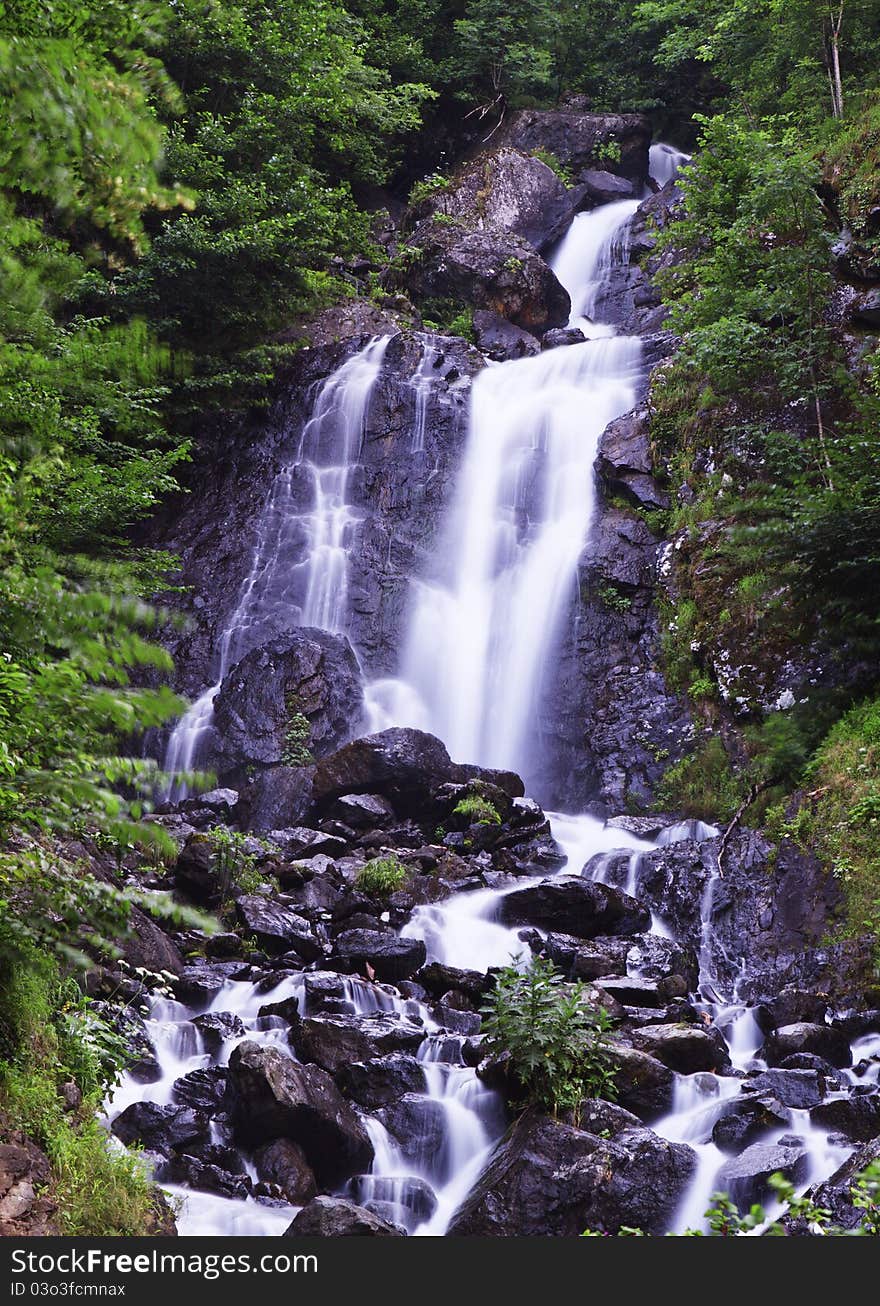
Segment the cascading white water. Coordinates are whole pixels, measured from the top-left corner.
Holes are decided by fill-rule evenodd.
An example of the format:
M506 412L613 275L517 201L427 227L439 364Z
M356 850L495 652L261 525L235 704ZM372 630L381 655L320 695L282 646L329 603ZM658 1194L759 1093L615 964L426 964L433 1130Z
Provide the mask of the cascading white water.
M650 147L649 156L649 167L650 175L660 188L676 177L681 168L690 161L691 156L666 143L656 143Z
M528 776L532 768L538 707L547 662L572 593L578 560L593 518L595 503L593 469L599 437L609 422L633 405L641 370L641 341L613 335L613 328L587 321L617 260L625 256L624 230L638 203L626 200L577 217L561 246L553 266L572 298L573 322L592 338L588 342L485 368L473 384L468 441L449 520L439 549L440 575L418 581L399 680L373 686L374 723L410 725L439 735L456 759L515 769Z
M431 336L425 336L422 345L422 355L417 369L412 380L412 386L415 393L415 410L411 446L411 452L416 453L425 451L425 438L428 403L434 378L434 372L439 356L439 349Z
M319 388L311 417L302 430L294 457L278 471L256 521L250 564L233 609L225 621L215 657L216 681L202 693L173 728L166 750L164 769L171 774L192 769L198 762L203 742L211 729L214 699L227 672L249 651L283 631L302 624L336 632L344 630L347 618L348 552L357 515L346 498L351 471L359 458L370 397L380 372L389 336L375 338L338 368ZM186 786L180 786L174 796L180 797Z

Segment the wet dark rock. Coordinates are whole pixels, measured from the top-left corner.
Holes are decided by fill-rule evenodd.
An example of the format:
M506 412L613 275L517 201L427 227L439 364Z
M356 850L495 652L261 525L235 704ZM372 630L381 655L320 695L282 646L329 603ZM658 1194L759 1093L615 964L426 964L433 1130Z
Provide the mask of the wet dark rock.
M769 1096L742 1095L725 1104L712 1130L712 1140L723 1152L738 1153L765 1134L786 1126L789 1122L788 1112L779 1101Z
M229 1199L245 1199L250 1195L252 1187L249 1177L245 1174L230 1173L219 1166L198 1159L190 1155L180 1155L172 1157L161 1169L159 1177L163 1183L179 1184L195 1190L214 1194Z
M394 818L394 812L390 803L379 794L346 794L337 799L331 810L333 814L354 829L381 827Z
M242 896L235 901L236 914L242 925L255 936L259 944L270 953L277 954L293 951L305 962L311 962L323 955L323 949L311 930L309 922L274 899L261 895L256 894Z
M743 1091L772 1095L780 1101L785 1107L799 1110L808 1109L819 1104L825 1096L826 1086L824 1078L815 1069L780 1069L776 1068L750 1076L743 1081Z
M140 1143L148 1150L167 1155L185 1144L207 1139L209 1134L209 1121L206 1115L189 1107L173 1105L162 1106L148 1101L140 1101L132 1104L116 1117L111 1126L112 1133L125 1144Z
M730 1065L727 1047L722 1036L716 1029L686 1024L671 1024L646 1027L632 1031L632 1040L636 1047L648 1053L679 1073L688 1074L700 1071L712 1071L722 1074Z
M388 1221L344 1198L319 1196L304 1206L282 1236L296 1237L404 1236L404 1231Z
M668 507L668 496L658 486L653 476L653 463L650 440L650 418L647 410L641 409L618 418L605 429L600 440L596 471L608 491L622 495L636 506L651 510Z
M423 940L400 937L392 932L358 928L347 930L335 938L332 954L327 964L345 972L365 972L365 967L369 964L379 979L390 982L413 977L426 960L426 949Z
M496 361L505 361L530 356L539 352L540 346L534 335L509 321L498 313L483 309L476 309L473 314L473 328L477 343L481 351Z
M393 1052L415 1053L425 1036L424 1028L403 1019L395 1013L377 1012L357 1015L322 1015L301 1020L293 1030L292 1039L296 1051L301 1060L316 1063L333 1075L355 1062L365 1062Z
M853 1204L852 1186L859 1174L872 1164L880 1162L880 1136L858 1148L838 1169L829 1179L812 1190L812 1197L816 1204L830 1210L832 1222L845 1229L852 1230L858 1226L865 1212ZM796 1227L797 1233L808 1231Z
M315 1178L302 1148L288 1138L276 1138L255 1150L253 1160L260 1180L277 1185L285 1199L294 1205L303 1205L315 1197L317 1191Z
M745 1212L755 1203L764 1203L773 1194L768 1179L778 1171L795 1184L802 1182L809 1172L809 1154L802 1140L786 1137L774 1143L756 1142L738 1156L726 1162L717 1176L716 1187L729 1195L741 1212Z
M214 1115L221 1111L226 1091L227 1072L225 1068L217 1067L208 1067L194 1070L176 1080L173 1086L172 1095L175 1102Z
M331 858L345 855L347 844L345 840L330 834L304 827L296 827L284 832L283 851L285 858L292 860L308 859L318 855L325 855Z
M229 931L208 936L205 941L205 951L206 957L221 960L239 959L243 954L243 943L239 934Z
M787 1058L795 1054L807 1053L821 1057L837 1067L850 1066L852 1059L849 1042L841 1032L828 1026L804 1022L796 1022L779 1028L769 1035L759 1054L772 1066L777 1066Z
M651 138L651 129L647 118L636 114L592 114L573 107L564 106L550 110L522 109L512 114L500 133L505 144L526 153L540 148L552 153L577 181L583 181L586 174L597 169L605 170L645 186L648 174L648 150Z
M439 998L451 989L456 989L465 994L474 1002L478 1004L482 1001L485 994L491 987L491 978L477 971L466 970L450 966L437 962L431 962L422 967L417 976L418 982L432 995Z
M228 1108L236 1138L246 1145L258 1145L283 1136L301 1145L319 1185L334 1188L353 1174L367 1170L373 1155L373 1148L360 1120L339 1092L331 1077L317 1066L297 1064L278 1051L247 1041L234 1050L230 1059L227 1095Z
M437 1198L433 1190L427 1182L414 1176L400 1177L365 1176L352 1181L352 1192L355 1199L367 1209L395 1224L401 1211L409 1216L409 1227L427 1220L434 1214L437 1206Z
M880 1136L880 1093L875 1091L868 1093L855 1093L848 1097L835 1099L816 1106L811 1112L811 1121L820 1127L842 1135L855 1142L867 1142Z
M601 986L603 990L625 1005L658 1008L662 1007L673 997L679 997L684 995L670 990L670 984L659 981L623 976L610 975L602 980Z
M496 313L520 327L536 334L567 322L571 307L568 294L549 267L528 241L512 233L496 229L472 230L427 219L418 225L407 242L421 252L406 272L406 287L417 301L433 298L447 298Z
M235 1037L243 1037L246 1032L244 1024L238 1016L229 1012L212 1012L195 1017L192 1022L200 1034L208 1051L217 1053L225 1040Z
M109 1024L114 1031L125 1041L130 1059L126 1067L128 1074L138 1082L146 1084L157 1082L163 1075L154 1045L141 1016L130 1008L109 1002L94 1001L91 1009Z
M201 1006L206 1007L222 989L227 980L240 977L246 968L241 961L198 963L186 967L174 984L174 990L177 1000L188 1005L196 1007Z
M397 812L432 814L434 794L445 784L465 782L470 779L482 779L501 788L512 797L522 796L522 780L508 773L454 764L441 740L421 731L399 728L393 728L354 741L317 765L314 783L314 797L321 810L328 810L334 800L351 793L379 794L391 802Z
M611 1141L544 1116L527 1113L512 1128L450 1223L450 1236L578 1236L586 1229L616 1234L623 1225L633 1225L651 1233L662 1233L694 1171L696 1159L690 1148L666 1142L641 1126L621 1129Z
M397 1053L342 1066L336 1075L336 1081L343 1093L357 1102L368 1111L374 1111L392 1104L407 1094L420 1094L426 1091L426 1079L423 1067L414 1057Z
M432 1176L441 1183L451 1176L450 1142L447 1134L447 1116L442 1104L435 1099L408 1093L378 1112L378 1117L398 1144L404 1157L417 1170L429 1169Z
M214 901L219 893L219 878L216 866L216 848L213 836L206 832L193 832L187 838L180 851L174 870L175 885L186 898L204 906Z
M580 186L592 204L600 205L636 197L636 189L630 181L611 172L599 169L589 169L581 175Z
M754 1012L755 1018L762 1031L766 1034L779 1027L801 1022L824 1025L828 1009L827 1001L820 995L812 992L786 987L777 997L758 1006Z
M561 327L545 332L541 341L541 349L544 350L584 343L586 339L583 331L576 327Z
M617 1088L617 1101L620 1106L635 1113L643 1119L654 1120L671 1109L674 1087L674 1073L668 1066L646 1052L614 1042L611 1059L617 1068L614 1077Z
M234 774L250 765L265 766L286 763L290 747L289 733L304 721L295 739L305 761L332 753L357 732L363 709L363 692L359 666L347 638L309 627L290 631L248 652L226 676L215 700L214 747L207 761L220 775Z
M307 816L312 807L314 766L296 767L284 765L263 767L243 786L241 800L235 816L252 830L260 832L295 826Z
M527 924L551 930L562 930L588 940L600 934L625 935L645 930L650 927L650 913L636 900L609 886L574 879L531 886L506 895L499 904L499 917L507 925Z
M166 933L154 920L138 907L130 906L128 915L127 931L119 942L120 956L133 968L142 967L154 973L166 971L176 976L184 969L184 962L179 950Z

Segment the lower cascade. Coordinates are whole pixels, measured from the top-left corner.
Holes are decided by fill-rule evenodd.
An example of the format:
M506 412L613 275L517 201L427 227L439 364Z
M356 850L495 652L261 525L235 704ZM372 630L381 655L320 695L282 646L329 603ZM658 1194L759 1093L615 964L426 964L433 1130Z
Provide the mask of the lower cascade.
M547 742L543 724L561 635L578 617L577 567L591 544L598 500L593 471L602 431L641 401L645 378L644 343L601 319L629 259L629 226L640 201L626 198L576 216L551 262L572 306L558 347L482 368L472 384L466 442L445 519L411 586L396 674L373 678L364 694L371 733L308 765L308 800L264 841L239 835L242 865L267 865L281 892L239 888L230 905L237 927L211 941L207 959L187 964L135 1024L139 1059L106 1104L106 1124L123 1143L140 1143L154 1160L156 1180L176 1199L180 1234L265 1236L317 1232L428 1235L571 1234L636 1226L655 1234L701 1228L712 1194L723 1189L740 1209L773 1201L768 1177L782 1171L800 1191L824 1183L880 1130L880 1024L810 997L803 958L763 971L738 921L752 906L751 889L721 867L731 831L669 817L546 813L526 795ZM344 636L349 630L348 562L360 528L349 487L390 336L372 338L319 386L299 441L286 455L257 518L246 577L225 615L208 686L170 735L165 766L181 772L198 765L214 723L214 702L230 667L277 635L304 627ZM480 1011L497 969L545 956L611 1012L616 1102L586 1102L570 1121L527 1113L512 1122L497 1069L482 1060ZM226 789L190 799L181 784L163 817L184 842L179 873L198 901L210 871L210 825L238 796ZM410 385L415 417L407 448L424 460L429 406L443 341L425 334ZM650 153L656 184L670 183L688 157L665 145ZM377 862L393 875L388 892L367 888L363 871Z

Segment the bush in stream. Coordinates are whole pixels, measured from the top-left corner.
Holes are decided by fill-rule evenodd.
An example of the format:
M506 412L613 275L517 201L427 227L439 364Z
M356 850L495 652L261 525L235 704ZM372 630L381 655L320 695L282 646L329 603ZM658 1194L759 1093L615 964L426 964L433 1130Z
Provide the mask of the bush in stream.
M355 880L355 888L367 894L378 897L386 897L402 887L407 878L407 869L395 855L371 859L359 871Z
M605 1009L589 1004L584 983L567 983L549 960L535 956L523 971L512 964L497 975L495 988L482 1009L484 1046L489 1056L507 1059L511 1079L519 1086L520 1104L557 1114L570 1111L576 1120L582 1101L601 1096L609 1101L615 1096L614 1069L607 1037L611 1021Z

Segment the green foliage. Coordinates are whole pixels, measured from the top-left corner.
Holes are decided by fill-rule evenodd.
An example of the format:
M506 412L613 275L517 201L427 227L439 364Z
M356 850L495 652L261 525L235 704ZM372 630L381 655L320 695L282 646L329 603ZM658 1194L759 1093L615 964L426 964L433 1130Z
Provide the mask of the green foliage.
M359 891L380 898L386 898L405 885L408 875L407 868L394 854L368 860L358 871L354 883Z
M441 298L431 298L424 301L421 306L422 320L426 329L445 335L457 336L474 344L476 338L473 323L473 309L454 300Z
M731 819L743 798L748 784L735 774L722 741L717 735L701 742L694 753L686 756L667 769L657 787L656 800L658 810L677 810L688 816L708 822Z
M409 205L415 207L448 189L452 179L436 172L414 183L410 190L408 200Z
M801 796L799 808L783 823L776 822L775 835L790 838L815 854L842 889L845 907L844 929L851 934L874 933L880 941L880 857L878 837L880 830L880 699L872 698L854 707L833 726L812 757L805 773L809 791Z
M257 854L248 848L249 836L221 825L212 827L206 834L212 845L212 867L218 883L218 892L221 908L226 906L234 889L246 894L255 892L264 883L263 878L257 869Z
M599 585L598 592L600 600L608 610L622 614L628 612L632 605L632 597L626 594L615 584L611 582L603 582Z
M32 949L11 960L0 953L0 1112L44 1148L52 1166L51 1195L57 1199L61 1231L68 1236L136 1236L152 1232L154 1223L153 1192L144 1164L135 1153L115 1150L94 1115L107 1086L115 1082L126 1051L106 1024L92 1012L69 981L61 983L55 961ZM58 1089L73 1077L85 1095L81 1110L67 1111Z
M309 746L311 738L311 724L295 702L288 702L289 717L285 729L285 741L282 753L283 764L293 767L307 766L313 763L314 758Z
M457 802L453 810L453 815L465 818L469 824L501 824L501 816L494 804L478 794L468 794Z
M542 162L553 171L563 184L569 187L575 183L570 171L558 158L554 153L544 148L539 148L532 151L532 156Z
M489 1056L506 1059L510 1074L521 1095L520 1103L555 1113L570 1112L576 1119L583 1100L599 1096L611 1101L616 1094L612 1053L606 1036L612 1022L604 1008L590 1005L584 983L567 984L551 962L535 955L524 970L512 965L499 972L494 989L482 1009L484 1046Z

